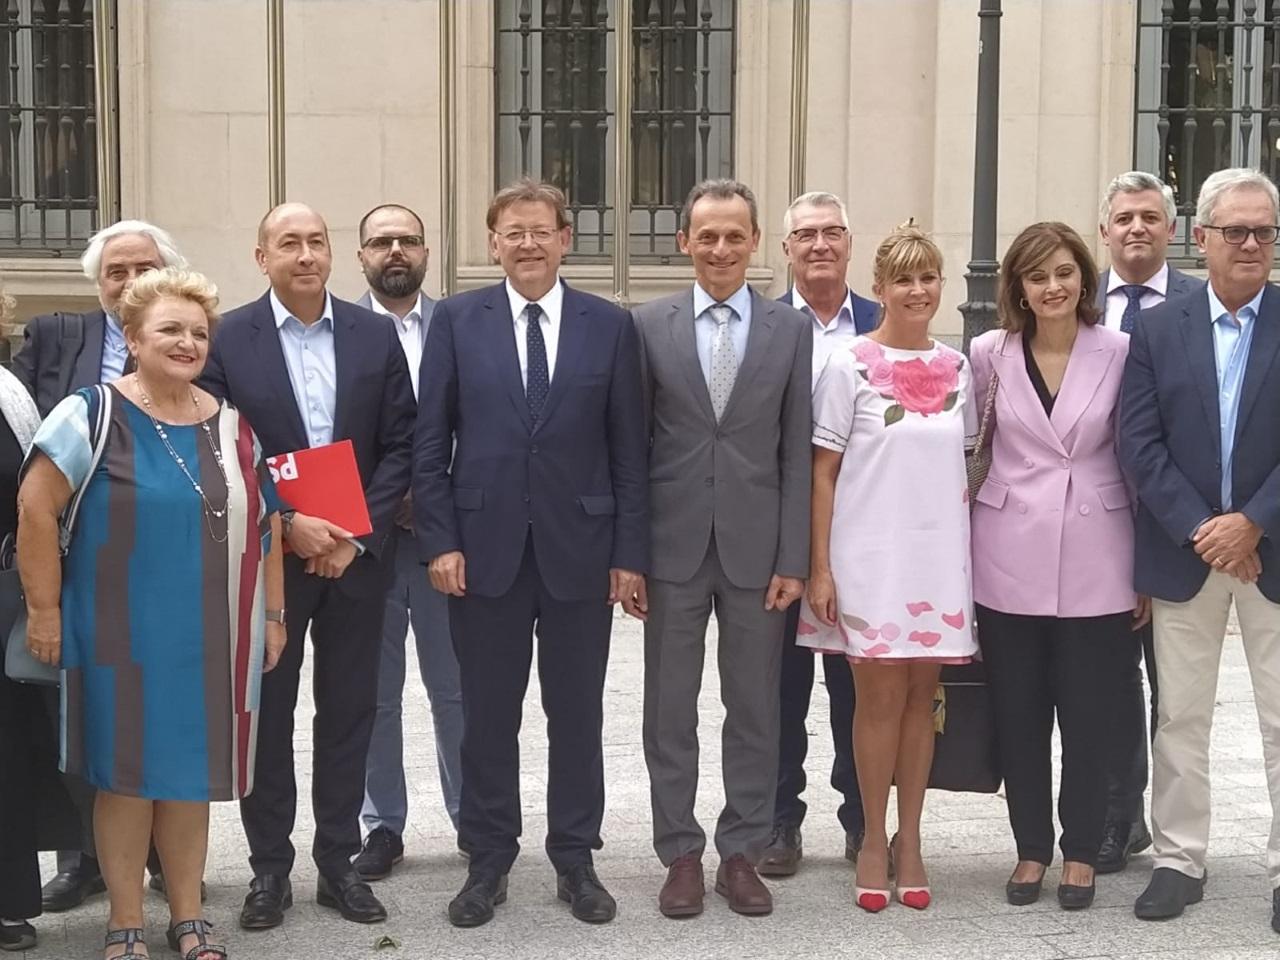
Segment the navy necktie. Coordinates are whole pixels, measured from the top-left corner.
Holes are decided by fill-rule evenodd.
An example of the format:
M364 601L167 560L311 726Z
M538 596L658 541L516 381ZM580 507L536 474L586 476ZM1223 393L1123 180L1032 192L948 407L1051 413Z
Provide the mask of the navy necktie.
M526 333L527 356L526 385L526 397L532 421L537 424L549 390L549 373L545 342L540 322L542 310L538 304L531 302L526 309L527 328Z
M1120 287L1128 299L1121 320L1120 331L1131 335L1141 309L1141 297L1149 291L1147 286L1139 284L1128 284Z

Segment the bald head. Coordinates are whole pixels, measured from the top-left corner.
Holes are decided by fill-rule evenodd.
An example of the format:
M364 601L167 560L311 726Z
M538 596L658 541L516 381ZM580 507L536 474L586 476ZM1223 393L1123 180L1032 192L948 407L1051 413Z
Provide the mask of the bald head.
M255 257L262 273L268 277L279 299L304 323L317 319L323 307L326 284L330 274L332 261L327 227L322 217L308 205L300 203L284 203L270 210L259 224L258 241Z
M307 204L299 202L286 202L278 205L267 212L261 220L258 227L257 240L259 246L265 246L273 232L279 232L282 223L295 223L299 221L312 220L317 223L327 236L327 225L319 213Z

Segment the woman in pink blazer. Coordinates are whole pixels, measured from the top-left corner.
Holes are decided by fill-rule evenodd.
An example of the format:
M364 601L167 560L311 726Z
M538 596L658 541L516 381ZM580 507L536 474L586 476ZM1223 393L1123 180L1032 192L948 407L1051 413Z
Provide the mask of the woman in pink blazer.
M1136 629L1150 614L1133 592L1133 528L1130 496L1115 453L1116 409L1129 337L1101 326L1095 304L1097 269L1077 232L1062 223L1039 223L1026 228L1009 247L1001 268L998 307L1002 329L984 334L971 343L975 403L981 408L995 377L991 467L972 512L973 587L979 638L995 710L999 753L1019 862L1006 888L1007 901L1018 906L1036 901L1053 854L1051 740L1055 711L1063 746L1059 812L1064 863L1057 899L1066 910L1090 906L1094 893L1094 868L1106 811L1105 744L1123 692L1118 681L1135 655Z

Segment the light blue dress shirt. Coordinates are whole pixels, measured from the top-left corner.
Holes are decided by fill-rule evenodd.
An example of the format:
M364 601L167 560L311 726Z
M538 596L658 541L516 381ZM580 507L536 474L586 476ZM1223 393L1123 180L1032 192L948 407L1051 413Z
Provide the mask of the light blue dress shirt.
M327 291L322 317L308 327L292 315L272 290L269 297L296 402L306 430L308 445L313 448L333 442L334 421L336 402L336 363L332 301Z
M738 319L729 321L729 331L737 358L740 366L745 355L752 314L752 302L750 289L745 283L732 295L724 301L714 300L698 283L694 284L694 324L697 355L705 380L710 381L712 353L717 324L707 311L718 303L722 302L731 307Z
M1234 319L1216 295L1210 283L1207 287L1212 327L1217 377L1220 427L1221 479L1221 506L1224 513L1234 510L1232 501L1233 451L1241 392L1253 334L1263 293L1263 289L1248 303L1238 310Z
M128 357L128 351L120 322L117 317L110 313L106 313L102 358L100 370L100 382L107 383L115 380L122 376Z

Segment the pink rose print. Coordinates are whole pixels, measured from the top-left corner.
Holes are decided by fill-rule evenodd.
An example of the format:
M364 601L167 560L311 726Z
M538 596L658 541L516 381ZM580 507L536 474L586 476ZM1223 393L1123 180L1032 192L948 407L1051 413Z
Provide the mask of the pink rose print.
M861 655L867 657L877 657L885 655L891 651L890 645L886 643L879 643L861 650Z
M897 625L891 622L887 622L881 626L880 633L885 640L892 642L899 638L901 631Z
M942 412L950 388L946 381L939 379L929 365L917 357L907 361L896 361L893 365L893 397L906 411L919 413L925 416ZM955 372L952 368L950 380L954 386Z
M935 609L930 602L925 601L921 602L908 602L906 606L908 613L913 617L919 617L922 613L931 612Z
M810 623L802 617L799 621L797 629L797 634L801 636L818 634L819 630L816 626Z
M872 641L876 640L881 632L871 626L859 632L866 639Z
M958 630L962 629L965 623L965 612L962 610L953 614L942 614L941 618L944 623L954 629Z
M891 397L894 380L894 365L883 359L874 359L867 362L867 379L872 388L885 397Z
M865 364L869 364L876 360L883 360L883 349L879 344L874 341L866 339L860 339L852 348L855 358Z
M861 631L871 626L868 622L861 618L850 614L841 614L841 618L845 625L856 631Z
M947 393L955 390L958 384L958 370L954 358L945 354L940 354L929 361L928 365L935 378L941 386L945 386Z
M933 631L912 631L908 636L908 641L914 643L918 643L927 648L931 648L935 646L940 642L942 638L940 633Z

